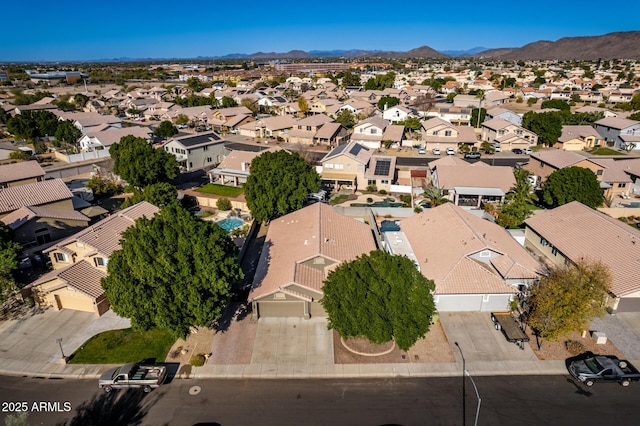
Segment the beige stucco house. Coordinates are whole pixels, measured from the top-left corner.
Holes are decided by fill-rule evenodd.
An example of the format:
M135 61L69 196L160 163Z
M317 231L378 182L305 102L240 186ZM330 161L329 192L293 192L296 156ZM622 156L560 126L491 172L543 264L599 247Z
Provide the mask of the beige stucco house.
M496 118L482 122L481 139L492 144L498 144L503 152L514 149L524 149L537 144L538 138L536 134L518 125L501 118Z
M589 148L593 148L602 145L604 142L599 134L592 126L586 125L569 125L565 126L562 126L562 133L557 142L552 147L569 151L582 151Z
M19 162L7 164L0 166L0 188L7 188L13 186L17 186L25 184L40 182L44 180L45 175L44 171L37 161L26 161L22 162Z
M109 310L109 303L104 294L100 280L107 275L107 267L109 259L113 252L120 249L120 235L128 228L134 225L136 219L143 217L150 218L160 210L148 202L141 202L104 219L45 250L44 253L49 255L54 269L29 285L25 289L30 289L37 304L41 306L51 306L58 310L68 309L91 312L98 316Z
M323 203L316 203L274 220L270 224L249 296L253 318L264 317L325 317L326 313L321 304L323 283L329 273L342 263L353 260L376 249L370 226L354 219L335 212L331 206Z

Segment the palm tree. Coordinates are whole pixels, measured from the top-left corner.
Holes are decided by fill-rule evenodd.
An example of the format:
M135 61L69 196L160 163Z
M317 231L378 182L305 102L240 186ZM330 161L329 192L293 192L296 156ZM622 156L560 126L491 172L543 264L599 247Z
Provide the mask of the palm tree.
M449 201L442 193L442 190L435 186L431 185L424 188L424 192L422 196L427 198L431 201L431 206L434 207L441 205Z

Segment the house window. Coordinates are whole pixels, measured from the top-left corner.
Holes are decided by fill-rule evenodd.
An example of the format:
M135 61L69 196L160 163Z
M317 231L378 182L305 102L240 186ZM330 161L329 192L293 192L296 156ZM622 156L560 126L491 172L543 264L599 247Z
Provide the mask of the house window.
M189 168L193 168L193 166L192 162L189 162Z
M299 125L297 126L298 130L301 130L303 128L301 127L303 126Z
M204 146L203 149L203 151L208 151L209 147L210 146Z
M54 255L56 262L68 263L69 261L67 256L65 253L55 252Z
M523 131L521 130L517 130L516 133L518 135L522 135L523 133Z
M505 133L505 131L503 130L499 130L498 133L500 135L504 135Z
M432 135L435 136L439 135L438 134L438 132L439 131L436 130L432 131Z
M626 183L618 183L618 188L624 188L626 187Z
M364 170L364 166L362 165L358 165L357 167L357 171L362 171Z
M376 128L372 128L370 131L371 134L377 134L377 130Z
M450 130L446 130L448 131L445 131L445 136L451 136L452 132Z
M108 261L108 259L100 257L95 257L97 258L94 258L95 265L98 267L107 267Z
M347 164L346 166L346 170L349 171L351 170L351 164Z
M275 293L274 296L274 300L286 300L286 295L283 293Z
M311 126L306 126L306 130L309 131L313 130L312 129Z
M39 228L34 231L36 240L38 245L41 245L46 243L51 242L51 239L48 228Z
M558 252L558 250L554 247L553 246L551 253L553 256L557 256Z
M334 167L333 163L326 163L324 166L324 168L329 169L333 169Z
M206 161L207 163L211 163L212 162L212 158L211 157L207 157Z
M381 180L381 184L389 184L389 180Z
M369 186L374 185L375 187L376 183L376 180L372 180L370 179L368 180L368 184Z
M549 245L548 241L542 237L541 236L540 242L541 246L545 247Z
M597 170L596 174L598 175L596 176L601 176L603 175L603 171L604 170L600 169L598 170Z
M343 170L344 166L342 163L337 163L339 164L335 164L335 169L338 170Z

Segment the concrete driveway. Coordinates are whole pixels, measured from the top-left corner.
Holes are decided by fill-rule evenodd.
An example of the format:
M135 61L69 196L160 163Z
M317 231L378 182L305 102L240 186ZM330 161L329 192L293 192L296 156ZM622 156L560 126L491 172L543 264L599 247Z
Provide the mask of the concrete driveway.
M520 349L515 343L509 343L501 332L495 329L489 312L441 312L439 317L456 358L461 361L459 349L453 345L457 341L464 354L467 363L502 361L506 362L537 361L537 358L528 344L524 344L524 350Z
M43 312L24 316L18 319L13 319L0 322L0 362L5 369L21 371L26 363L36 364L59 363L61 358L60 347L56 339L62 338L62 348L66 356L70 355L87 340L91 337L106 330L130 328L130 320L119 317L110 310L101 317L97 318L91 313L69 310L56 311L52 309L48 309Z

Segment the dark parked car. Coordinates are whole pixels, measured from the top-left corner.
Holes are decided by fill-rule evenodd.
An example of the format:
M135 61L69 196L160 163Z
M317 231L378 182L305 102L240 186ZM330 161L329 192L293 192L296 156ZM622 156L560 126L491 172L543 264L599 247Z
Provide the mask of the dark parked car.
M636 368L628 361L619 359L615 356L590 356L584 359L572 361L568 367L570 374L579 381L590 387L596 382L614 382L619 383L623 386L628 386L631 381L640 381L640 374Z
M512 149L512 151L515 155L516 154L520 155L524 153L522 149L514 148L516 149Z
M464 158L467 159L479 159L481 158L481 154L478 152L469 152L464 154Z

